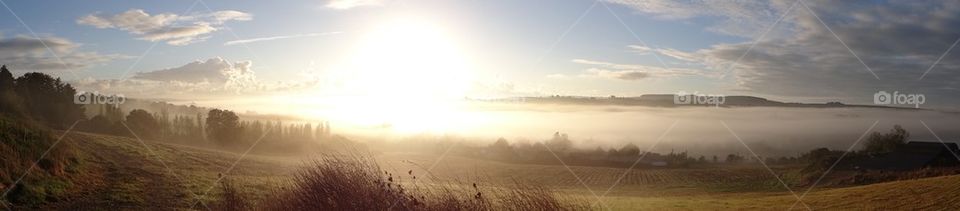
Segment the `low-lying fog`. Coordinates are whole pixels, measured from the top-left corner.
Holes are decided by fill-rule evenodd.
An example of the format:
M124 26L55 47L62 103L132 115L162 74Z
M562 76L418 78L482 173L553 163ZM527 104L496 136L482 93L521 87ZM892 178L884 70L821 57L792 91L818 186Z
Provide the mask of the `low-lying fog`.
M419 108L407 106L392 106L386 110L362 107L313 109L311 113L316 117L330 120L333 124L334 132L358 139L369 138L395 140L424 135L451 136L474 140L487 144L502 136L512 143L519 141L541 141L551 138L554 132L566 133L578 147L592 149L598 147L620 147L627 143L633 143L645 150L662 137L652 152L687 151L694 154L750 153L733 135L739 136L753 151L763 156L792 155L818 147L845 150L868 131L888 132L895 124L901 125L911 133L911 140L934 141L938 139L921 123L924 123L945 142L956 142L960 137L960 114L925 110L862 108L777 108L767 107L745 108L667 108L628 106L595 106L476 103L459 103L454 106ZM289 111L303 111L318 107L285 109Z

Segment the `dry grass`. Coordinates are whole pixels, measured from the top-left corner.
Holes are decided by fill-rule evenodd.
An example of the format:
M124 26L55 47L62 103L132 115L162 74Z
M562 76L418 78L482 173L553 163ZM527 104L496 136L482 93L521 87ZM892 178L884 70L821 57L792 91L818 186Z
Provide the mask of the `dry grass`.
M235 211L250 210L252 207L250 203L249 197L245 195L238 189L237 185L230 180L226 178L220 181L221 194L219 200L214 204L212 204L211 209L217 210L228 211Z
M405 176L409 182L400 182L401 175L395 175L383 170L370 156L358 153L341 153L322 156L293 176L287 188L275 190L273 197L263 200L253 209L262 210L588 210L589 206L577 199L564 197L546 188L540 186L518 183L512 187L487 188L474 184L462 184L450 183L422 185L417 182L418 178L410 170ZM239 191L227 189L235 188L230 183L223 183L224 194L216 204L218 210L242 210L247 205L242 201L237 201L243 196L235 196Z
M0 203L9 202L17 206L23 205L32 206L55 200L62 194L67 185L64 176L76 166L78 162L70 144L65 142L53 147L57 138L47 132L47 130L28 121L14 121L0 115L0 192L5 193L4 198L0 198ZM29 170L30 174L24 174Z

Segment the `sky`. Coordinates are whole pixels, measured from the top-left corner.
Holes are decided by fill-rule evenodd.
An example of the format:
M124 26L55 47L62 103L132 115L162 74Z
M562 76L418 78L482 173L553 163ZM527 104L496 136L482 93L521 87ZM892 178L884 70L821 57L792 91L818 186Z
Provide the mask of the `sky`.
M873 104L877 92L925 95L925 108L955 109L960 101L960 53L951 52L960 37L960 1L820 1L775 0L771 1L579 0L408 0L221 1L217 0L130 1L4 1L0 14L0 61L17 74L39 71L65 79L82 91L123 94L129 97L193 100L263 96L316 99L356 96L397 99L416 98L485 98L560 95L594 96L687 93L758 96L785 101Z

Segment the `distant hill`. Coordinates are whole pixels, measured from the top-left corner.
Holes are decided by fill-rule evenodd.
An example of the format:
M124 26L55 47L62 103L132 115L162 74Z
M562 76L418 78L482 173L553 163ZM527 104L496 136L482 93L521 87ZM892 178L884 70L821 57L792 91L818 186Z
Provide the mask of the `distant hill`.
M677 95L671 94L649 94L636 97L600 97L566 96L526 97L507 98L480 100L476 101L493 102L504 102L538 104L560 104L583 105L608 105L631 106L670 107L791 107L814 108L837 108L850 107L873 108L904 109L916 109L914 108L909 108L882 106L846 104L840 102L814 103L784 102L769 100L765 98L750 96L725 96L721 98L718 97L706 96L682 95L678 103Z

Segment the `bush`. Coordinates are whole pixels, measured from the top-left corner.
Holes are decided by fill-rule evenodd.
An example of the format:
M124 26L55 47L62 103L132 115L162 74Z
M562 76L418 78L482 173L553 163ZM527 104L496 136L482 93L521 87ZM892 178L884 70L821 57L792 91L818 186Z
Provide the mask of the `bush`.
M894 129L893 127L888 134L883 134L876 132L872 133L866 141L864 147L863 152L870 154L875 154L891 152L900 147L906 144L906 140L909 138L910 134L904 129L899 125L894 125Z
M253 209L248 199L238 188L233 182L225 178L220 182L221 189L221 193L219 201L212 205L211 209L215 210L230 211L237 211L248 210Z
M289 188L278 190L270 197L262 201L257 208L264 210L588 210L588 206L578 200L562 197L548 189L539 186L516 183L515 187L503 188L483 188L476 185L437 185L446 183L432 183L428 185L418 185L416 176L410 171L407 176L413 182L401 183L401 175L394 175L381 169L371 157L357 153L328 154L315 161L295 175L291 181ZM237 199L233 196L226 195L216 204L225 204Z

